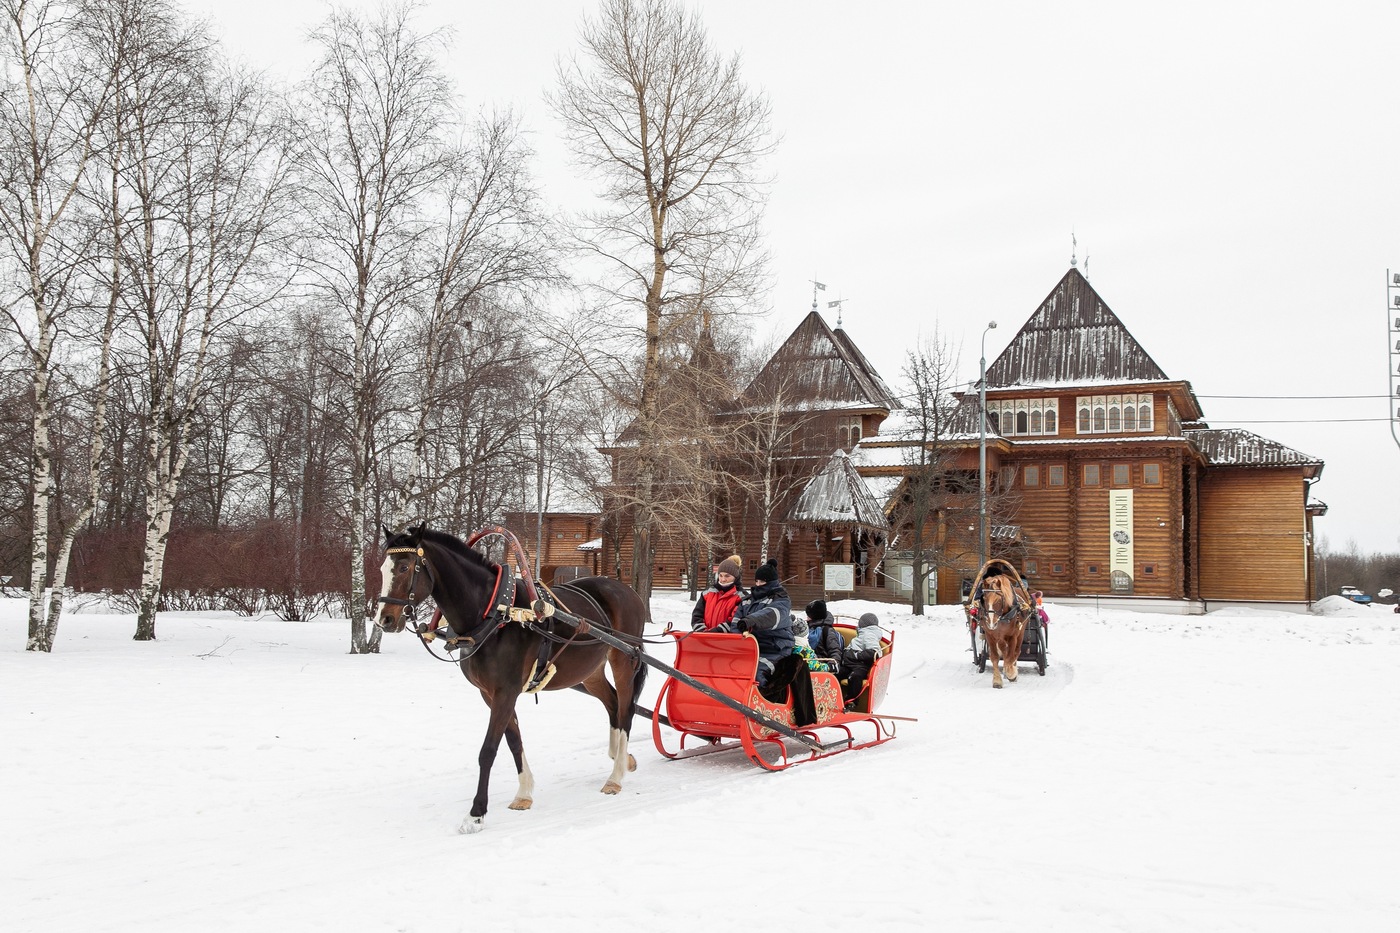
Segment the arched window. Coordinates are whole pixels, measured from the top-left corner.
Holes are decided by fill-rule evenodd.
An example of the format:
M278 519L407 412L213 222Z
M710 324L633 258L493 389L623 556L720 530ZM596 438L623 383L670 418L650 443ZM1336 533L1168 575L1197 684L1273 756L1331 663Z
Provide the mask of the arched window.
M1150 405L1142 405L1139 409L1139 431L1150 431L1153 427L1152 409Z
M1085 407L1079 409L1078 420L1078 433L1085 434L1090 433L1090 413L1089 408Z
M1105 431L1105 411L1103 407L1095 407L1093 415L1093 430L1097 433Z
M1016 434L1024 434L1028 433L1028 417L1026 411L1021 411L1016 413Z
M1050 410L1045 412L1044 433L1049 434L1057 434L1057 417L1055 411Z
M994 432L999 433L1000 429L999 425L1000 421L1000 417L999 412L990 409L987 413L987 419L990 429Z
M1108 424L1107 429L1111 432L1116 432L1121 430L1120 413L1120 409L1116 406L1111 406L1108 411Z
M1042 413L1038 410L1030 412L1030 432L1033 434L1042 434Z
M1127 405L1123 411L1123 430L1129 432L1136 431L1136 409L1131 405Z

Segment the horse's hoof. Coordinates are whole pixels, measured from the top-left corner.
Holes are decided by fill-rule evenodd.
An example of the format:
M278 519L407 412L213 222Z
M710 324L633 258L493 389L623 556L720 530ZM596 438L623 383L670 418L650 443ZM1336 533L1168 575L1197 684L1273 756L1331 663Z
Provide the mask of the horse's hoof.
M992 686L996 689L1001 689L1004 685L1000 682L994 682Z
M628 764L627 768L629 772L635 771L637 768L637 763L635 757L629 754L628 759Z
M458 829L459 834L469 835L478 833L484 829L484 818L468 816L462 823Z
M601 792L610 795L615 795L621 792L621 785L618 783L610 780L602 787Z
M508 805L508 809L515 810L527 810L531 808L533 802L532 798L517 798Z

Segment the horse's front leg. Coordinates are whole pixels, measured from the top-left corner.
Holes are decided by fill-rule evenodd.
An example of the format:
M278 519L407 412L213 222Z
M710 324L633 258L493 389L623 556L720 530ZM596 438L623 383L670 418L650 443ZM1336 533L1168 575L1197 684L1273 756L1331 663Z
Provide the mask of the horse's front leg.
M996 630L995 620L987 633L987 643L990 662L993 673L993 687L999 689L1003 687L1002 668L1004 654L1002 640L1002 633Z
M505 732L506 742L513 756L517 771L519 784L515 799L509 804L509 808L515 810L529 809L533 803L534 780L523 751L523 745L517 716L512 715Z
M478 788L469 814L459 828L459 832L466 834L479 832L484 826L484 816L487 809L490 774L500 742L515 714L514 707L516 695L503 690L496 693L491 699L491 709L488 729L478 758L479 770Z

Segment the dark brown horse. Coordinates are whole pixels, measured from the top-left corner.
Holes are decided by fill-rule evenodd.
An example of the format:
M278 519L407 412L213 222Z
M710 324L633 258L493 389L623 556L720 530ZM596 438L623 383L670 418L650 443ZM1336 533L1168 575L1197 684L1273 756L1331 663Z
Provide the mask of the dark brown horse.
M1017 597L1013 580L1004 574L986 575L981 581L979 622L986 642L988 659L993 669L993 688L1001 688L1003 668L1007 680L1014 682L1017 678L1017 660L1020 654L1030 607Z
M514 759L520 783L510 809L529 809L535 786L525 755L514 705L537 668L554 670L541 689L552 691L579 685L603 703L609 718L609 752L614 764L601 792L617 795L625 772L636 768L628 749L631 723L647 667L634 655L605 645L563 621L555 621L551 632L532 622L533 612L508 612L505 607L529 608L526 585L517 586L509 568L492 562L454 536L417 527L396 535L386 530L378 625L386 632L400 632L418 604L431 595L452 633L447 640L461 653L459 666L490 708L489 723L478 761L480 769L476 796L460 832L479 832L487 809L489 775L503 734ZM590 577L554 587L560 608L641 648L641 636L648 617L647 606L633 590L610 578ZM612 670L611 685L604 669Z

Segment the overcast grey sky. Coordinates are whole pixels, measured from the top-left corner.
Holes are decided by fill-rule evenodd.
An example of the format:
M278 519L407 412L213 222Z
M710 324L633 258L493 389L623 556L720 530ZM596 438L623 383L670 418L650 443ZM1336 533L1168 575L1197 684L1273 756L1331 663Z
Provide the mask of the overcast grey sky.
M1068 268L1074 230L1080 266L1107 303L1171 378L1190 380L1213 427L1243 427L1327 461L1313 494L1332 509L1316 526L1333 549L1400 550L1400 453L1389 431L1385 272L1400 267L1400 94L1400 2L1208 2L828 2L824 0L699 0L716 47L742 53L747 79L769 96L782 142L771 166L774 182L767 216L774 277L762 330L784 337L811 308L813 277L828 284L822 299L847 298L844 327L892 385L917 331L934 325L962 346L965 377L976 379L979 338L988 319L999 323L986 340L989 364ZM555 57L575 49L577 22L595 4L573 0L462 3L437 0L423 4L421 23L454 30L450 67L466 108L514 105L532 130L547 198L566 208L585 190L574 177L542 95L553 82ZM230 53L284 77L296 76L309 58L303 36L328 8L317 0L185 0L187 9L210 17ZM1221 396L1372 396L1353 399L1225 398Z

